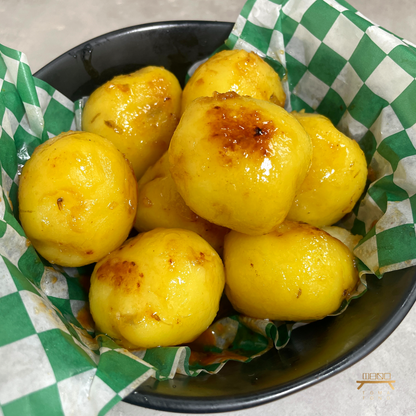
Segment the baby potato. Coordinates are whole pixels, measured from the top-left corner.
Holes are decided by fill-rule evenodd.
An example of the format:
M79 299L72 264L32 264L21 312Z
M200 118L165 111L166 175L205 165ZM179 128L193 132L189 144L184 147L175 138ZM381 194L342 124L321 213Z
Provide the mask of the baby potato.
M149 66L128 75L117 76L103 85L93 92L87 101L82 116L82 124L83 130L101 135L113 142L116 146L131 161L137 180L141 177L147 168L156 162L168 148L173 133L179 121L182 91L178 81L172 73L161 67Z
M136 213L137 197L137 185L133 171L128 161L110 141L91 133L81 132L67 132L48 140L36 148L34 152L23 168L18 192L20 221L27 236L37 251L48 261L63 266L74 267L81 266L98 261L125 241L133 225Z
M109 335L125 348L151 348L159 346L172 346L193 341L211 324L217 313L224 285L224 271L221 259L208 243L194 232L181 229L164 229L160 228L139 235L126 241L124 245L97 263L91 278L90 299L90 309L98 330Z
M295 194L305 177L310 164L312 148L310 138L297 120L282 108L266 101L240 96L233 92L222 94L216 94L212 97L202 97L193 101L184 113L172 139L169 151L169 161L171 173L179 192L187 205L198 215L215 224L248 234L257 235L269 233L284 220L293 202Z
M234 91L240 95L246 95L258 99L270 101L282 107L284 107L286 97L279 77L272 67L256 54L252 52L247 52L243 50L224 50L214 55L204 63L198 67L187 83L184 89L182 99L182 112L195 98L206 96L212 96L214 92L225 93L230 91Z
M224 258L226 274L226 294L236 310L250 317L264 319L298 321L320 319L336 311L344 299L348 298L357 285L358 277L352 253L343 243L327 233L308 224L285 221L272 233L261 236L250 236L232 231L225 237Z
M357 142L349 138L335 128L329 119L321 115L294 112L293 114L311 137L313 149L313 154L311 167L305 179L298 192L288 215L289 219L308 223L320 227L335 223L352 210L364 190L367 177L367 166L364 154Z
M184 228L195 232L203 238L221 255L223 250L224 236L229 230L209 222L194 213L185 203L178 191L170 173L168 152L166 152L156 164L149 168L138 182L139 194L135 227L139 232L148 231L158 227L169 228Z

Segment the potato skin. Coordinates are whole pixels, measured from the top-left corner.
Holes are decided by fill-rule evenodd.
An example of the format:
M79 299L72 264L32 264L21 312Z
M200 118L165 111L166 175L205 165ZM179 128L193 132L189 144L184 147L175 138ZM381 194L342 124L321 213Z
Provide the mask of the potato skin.
M221 255L222 255L225 234L229 231L228 229L211 223L196 214L187 206L177 190L175 183L172 178L169 168L169 157L167 151L156 163L147 170L138 183L139 192L137 212L135 223L136 230L140 232L149 231L155 228L181 228L190 230L195 232L203 238Z
M191 101L199 97L208 96L212 96L214 92L224 93L233 91L240 95L246 95L258 99L270 101L282 107L284 107L286 97L278 74L274 71L272 67L256 54L252 52L247 52L243 50L224 50L214 55L203 64L199 66L189 80L184 89L182 99L182 113Z
M116 146L132 163L137 179L141 177L147 168L156 162L168 148L171 137L179 121L182 91L178 81L172 73L161 67L149 66L128 75L116 76L93 92L87 101L82 116L82 124L83 130L98 134L112 141Z
M288 215L289 219L308 223L320 227L334 224L352 210L364 190L367 178L367 166L364 154L357 142L349 138L335 128L329 119L321 115L293 112L294 115L311 137L313 148L313 155L311 167L305 179L298 192Z
M185 203L198 215L213 223L248 234L258 235L270 232L283 221L294 199L296 191L304 179L310 164L312 148L309 137L297 120L282 108L269 102L248 97L241 97L233 92L222 94L216 94L212 97L199 98L192 102L184 113L172 139L169 151L169 161L172 176Z
M48 140L37 148L23 168L18 192L20 221L27 236L37 251L48 261L62 266L75 267L96 262L123 243L131 230L136 215L137 197L137 184L130 164L111 142L92 133L78 132L67 132Z
M126 348L151 348L159 346L171 346L190 342L206 330L216 316L224 285L224 271L222 262L218 255L206 241L191 231L179 229L163 229L159 228L132 238L97 264L91 278L90 299L90 309L98 330L109 335Z
M232 231L225 237L224 259L226 274L226 294L236 310L248 316L263 319L298 321L320 319L336 311L339 307L343 299L347 298L358 282L358 275L351 252L345 245L325 232L307 224L285 221L275 232L261 236L250 236Z

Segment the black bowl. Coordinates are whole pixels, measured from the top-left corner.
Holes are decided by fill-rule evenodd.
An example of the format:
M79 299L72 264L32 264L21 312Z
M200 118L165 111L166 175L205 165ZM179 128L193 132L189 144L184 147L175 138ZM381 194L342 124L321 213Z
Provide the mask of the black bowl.
M267 403L319 382L349 367L377 348L396 328L414 304L416 297L416 266L408 269L386 274L381 281L372 275L368 279L368 292L361 298L352 302L346 312L336 317L329 317L295 330L287 347L279 351L274 350L246 364L230 362L216 375L200 375L196 378L177 376L172 380L161 382L151 378L123 400L132 404L165 411L199 413L230 411ZM163 66L175 73L183 83L188 67L194 62L206 57L222 44L232 29L232 23L191 21L158 23L127 28L98 37L67 52L37 72L35 76L44 80L73 100L89 94L97 87L115 75L132 71L149 64Z

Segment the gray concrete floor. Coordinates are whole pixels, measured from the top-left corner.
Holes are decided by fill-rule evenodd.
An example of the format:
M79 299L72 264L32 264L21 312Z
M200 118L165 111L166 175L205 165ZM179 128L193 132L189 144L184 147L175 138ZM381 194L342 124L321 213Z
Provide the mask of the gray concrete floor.
M124 27L144 23L171 20L204 20L235 21L245 0L167 0L150 2L146 0L86 0L82 1L68 0L0 0L0 42L12 48L25 52L34 72L53 59L76 45L101 34ZM416 366L413 349L416 345L416 306L392 335L376 350L363 360L344 372L308 389L273 403L248 410L222 414L223 416L298 415L389 415L416 415L416 381L414 377ZM381 0L349 0L352 5L373 21L398 35L416 44L416 12L414 0L385 1ZM396 378L396 390L388 397L370 399L357 390L356 380L363 372L390 371ZM163 416L167 413L140 408L124 403L119 403L109 412L108 416Z

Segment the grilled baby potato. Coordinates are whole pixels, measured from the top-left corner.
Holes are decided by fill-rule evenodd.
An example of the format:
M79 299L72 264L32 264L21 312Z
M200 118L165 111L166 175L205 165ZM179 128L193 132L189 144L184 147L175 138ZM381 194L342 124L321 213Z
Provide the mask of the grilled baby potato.
M313 149L313 155L311 167L305 179L298 192L288 215L289 219L308 223L320 227L334 224L353 209L355 204L363 192L367 177L367 166L364 154L357 142L349 138L335 128L329 119L320 114L292 113L311 137Z
M195 232L203 238L222 256L222 253L225 235L229 230L209 222L194 213L185 203L183 199L178 192L169 170L169 160L167 151L156 164L150 167L138 182L139 194L136 220L135 227L139 232L148 231L158 227L169 228L184 228Z
M37 147L23 168L19 188L19 214L24 231L36 250L48 261L62 266L77 267L98 261L125 241L133 225L136 213L137 197L137 185L133 171L129 163L122 154L110 141L91 133L79 132L67 132L49 140Z
M284 106L286 97L279 77L272 67L268 64L256 54L242 50L225 50L216 54L199 66L189 80L184 89L182 99L182 112L195 98L206 96L212 96L214 92L225 93L230 91L234 91L240 95L246 95L258 99L270 101L282 107Z
M181 100L181 88L177 79L173 74L161 67L150 66L139 70L131 74L117 76L100 87L91 94L85 106L82 117L82 124L83 130L95 133L107 138L129 159L133 166L137 180L141 177L147 168L156 162L168 148L170 140L179 120Z
M206 241L191 231L179 229L157 229L139 235L129 240L121 247L97 263L91 278L90 299L90 309L98 330L109 335L126 348L151 348L159 346L170 346L191 342L206 330L216 316L224 285L224 272L222 262L218 255Z
M171 173L179 192L188 206L199 216L215 224L248 234L258 235L270 232L284 220L293 202L295 194L305 177L310 164L312 152L310 138L297 120L282 108L269 102L241 96L233 92L222 94L216 94L212 97L199 98L192 102L184 113L172 139L169 151L169 161Z
M344 299L348 298L357 285L358 275L351 252L342 242L325 232L307 224L285 221L272 233L261 236L250 236L232 231L225 237L224 258L226 274L226 294L236 310L250 317L265 319L297 321L321 319L337 310Z

